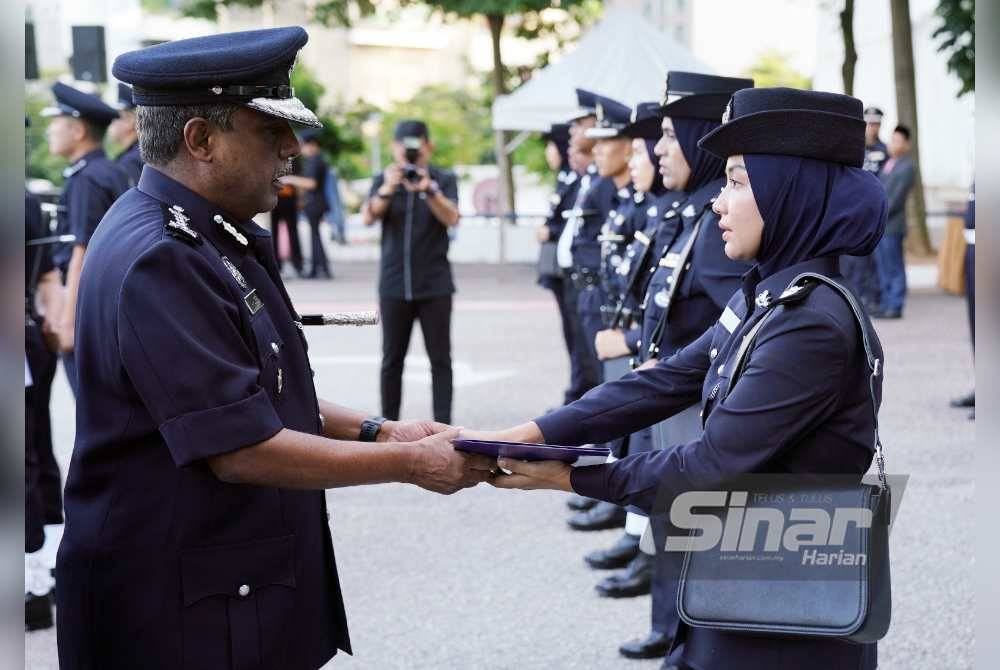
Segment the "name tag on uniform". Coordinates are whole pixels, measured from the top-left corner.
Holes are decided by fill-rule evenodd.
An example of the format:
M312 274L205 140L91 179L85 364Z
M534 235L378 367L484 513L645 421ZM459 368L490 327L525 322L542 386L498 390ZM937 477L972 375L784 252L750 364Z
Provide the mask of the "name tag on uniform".
M741 320L729 306L727 306L721 316L719 321L728 332L732 333L740 324Z
M675 252L670 252L660 259L659 264L660 267L674 268L678 265L680 258L680 254Z
M252 315L256 314L263 306L263 302L257 293L256 289L252 289L244 298L244 301L249 310Z

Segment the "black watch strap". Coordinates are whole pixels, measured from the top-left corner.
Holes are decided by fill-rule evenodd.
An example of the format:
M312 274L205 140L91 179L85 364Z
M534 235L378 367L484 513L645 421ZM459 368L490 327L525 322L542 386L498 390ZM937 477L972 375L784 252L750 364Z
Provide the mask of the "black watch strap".
M386 418L380 416L376 416L364 420L361 425L360 434L359 438L361 442L374 442L382 426L386 422Z

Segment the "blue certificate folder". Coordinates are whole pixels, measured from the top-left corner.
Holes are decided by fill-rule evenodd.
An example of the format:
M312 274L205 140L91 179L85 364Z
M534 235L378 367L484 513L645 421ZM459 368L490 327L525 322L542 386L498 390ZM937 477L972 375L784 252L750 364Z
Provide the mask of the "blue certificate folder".
M572 447L527 443L465 439L456 439L453 443L457 450L490 456L530 461L557 460L576 466L598 464L606 462L610 452L607 447Z

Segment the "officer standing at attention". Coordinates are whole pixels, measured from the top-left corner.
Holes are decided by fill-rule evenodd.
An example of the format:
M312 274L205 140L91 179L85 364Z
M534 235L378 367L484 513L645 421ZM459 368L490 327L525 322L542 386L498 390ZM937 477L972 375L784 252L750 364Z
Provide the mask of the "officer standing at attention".
M615 235L616 242L602 240L602 230L610 234L625 222L625 217L618 218L617 208L631 205L632 193L628 168L631 146L630 139L619 136L619 132L629 121L631 111L628 106L604 96L594 95L595 124L582 132L584 138L593 143L593 154L597 177L582 198L582 207L578 210L570 249L573 261L572 279L578 292L577 312L586 344L586 353L598 368L599 379L604 379L603 366L596 353L596 334L603 329L607 315L609 266L616 260L620 261L625 246L617 241L627 242L624 235ZM568 525L575 530L588 531L619 527L625 524L625 509L606 503L597 503L568 518ZM624 441L619 439L608 445L616 456L622 453Z
M400 412L403 368L414 321L419 320L431 367L433 411L436 422L451 423L452 379L450 330L454 284L448 256L449 240L448 229L459 224L457 180L454 173L429 165L433 149L426 124L419 120L403 120L396 125L392 147L395 162L373 180L369 197L362 209L363 223L369 226L381 221L381 271L379 288L383 342L381 377L382 412L385 417L396 420Z
M143 166L135 124L134 106L131 87L126 84L118 83L118 98L114 106L118 111L118 118L112 121L108 130L109 137L124 149L115 159L116 164L125 172L128 177L130 186L135 186L138 182Z
M45 132L50 153L69 159L72 164L62 173L66 180L59 201L58 235L73 234L76 240L56 250L53 259L63 278L65 293L60 313L52 316L68 380L74 394L78 397L77 374L74 352L75 318L80 274L90 239L102 218L115 200L130 187L126 174L105 155L102 145L108 127L120 114L100 99L57 81L52 88L56 105L42 110L42 116L52 118Z
M134 85L139 138L147 164L138 185L115 203L94 235L80 284L78 348L81 394L78 402L76 440L65 493L67 523L57 562L57 607L60 666L63 670L273 668L312 670L325 664L338 650L351 651L331 539L324 488L400 480L448 494L488 476L487 459L460 454L449 443L457 432L439 424L385 422L317 398L300 320L283 286L268 232L250 218L273 208L281 177L300 148L290 124L318 127L318 118L295 97L288 80L297 53L308 39L302 27L291 27L207 36L162 44L119 56L112 67L116 77Z
M462 435L569 445L606 440L661 420L701 400L704 434L672 448L632 455L611 463L573 468L561 462L529 463L501 458L498 464L513 474L494 477L492 484L502 488L574 490L579 493L664 514L662 505L684 492L724 490L733 479L749 473L841 474L861 477L872 463L877 441L877 413L882 391L882 348L867 316L856 312L840 290L837 255L869 253L882 235L887 209L885 192L874 176L861 169L864 145L861 101L840 94L779 88L740 90L733 95L721 127L701 139L699 146L726 160L727 185L715 203L728 257L755 262L719 319L694 341L654 366L599 387L575 403L510 430ZM789 668L874 670L877 665L876 643L850 644L838 639L752 635L680 624L676 641L684 640L682 656L674 666L702 670L769 670ZM734 370L744 337L754 329L754 343L739 368ZM802 283L799 276L808 272L826 278Z
M569 124L561 123L552 125L542 138L545 143L545 155L548 165L556 174L555 190L550 197L550 204L544 224L538 228L536 236L540 243L555 246L566 224L566 219L563 215L573 204L580 182L580 175L570 167L569 148ZM579 398L595 384L584 387L584 373L580 354L576 351L578 326L575 304L567 304L565 284L570 280L562 274L556 257L552 273L539 272L538 284L552 292L559 310L563 336L570 362L570 383L564 393L563 404L567 404Z
M862 257L844 255L841 259L841 270L846 280L871 314L877 310L881 301L881 290L875 253ZM877 176L881 173L882 169L889 157L887 147L881 140L879 134L884 114L880 108L872 106L864 109L865 133L865 154L863 168Z

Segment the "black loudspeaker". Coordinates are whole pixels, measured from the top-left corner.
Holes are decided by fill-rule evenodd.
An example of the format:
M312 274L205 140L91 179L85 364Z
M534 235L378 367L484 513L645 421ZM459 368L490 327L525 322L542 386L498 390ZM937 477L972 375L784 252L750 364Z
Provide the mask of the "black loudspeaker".
M32 23L25 23L25 79L28 80L38 79L38 72L34 26Z
M72 34L73 54L70 59L74 78L79 81L86 81L102 83L106 81L106 72L105 35L103 26L72 26Z

